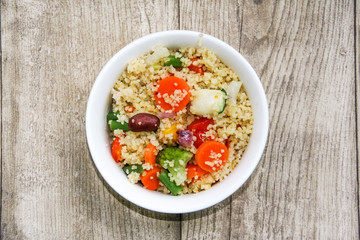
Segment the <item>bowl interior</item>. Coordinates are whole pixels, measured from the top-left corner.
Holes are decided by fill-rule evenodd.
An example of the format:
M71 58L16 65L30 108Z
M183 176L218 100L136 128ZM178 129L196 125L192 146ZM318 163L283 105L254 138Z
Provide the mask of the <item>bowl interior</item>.
M113 189L123 197L137 205L155 211L169 213L183 213L197 211L211 206L223 200L237 190L248 178L254 170L260 159L266 143L269 122L267 101L260 80L251 66L235 49L222 41L209 35L191 31L176 30L151 34L134 41L119 51L104 67L96 79L88 99L86 117L86 129L88 144L94 163L105 180ZM137 185L131 184L127 179L121 168L113 161L110 150L109 132L106 120L106 115L110 108L111 98L110 92L119 75L123 72L130 59L140 56L150 51L153 46L160 44L170 48L177 48L187 46L197 46L200 40L203 47L213 50L220 59L237 73L244 84L253 107L254 121L253 132L248 146L240 162L230 175L210 189L199 193L180 196L172 196L144 189Z

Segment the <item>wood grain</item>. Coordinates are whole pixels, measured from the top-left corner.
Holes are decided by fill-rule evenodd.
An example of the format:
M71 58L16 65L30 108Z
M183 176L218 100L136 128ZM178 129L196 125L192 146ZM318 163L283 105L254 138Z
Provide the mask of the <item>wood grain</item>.
M2 34L3 66L2 81L7 90L2 92L3 151L2 164L2 198L1 235L3 239L175 239L180 237L179 215L170 215L160 214L141 209L121 198L110 189L96 171L87 148L84 122L86 103L91 86L102 67L110 57L126 44L141 36L151 32L178 27L177 7L176 2L169 2L161 7L164 12L154 11L161 3L157 1L148 2L142 1L91 1L87 2L67 1L54 2L42 1L2 1L1 12ZM159 21L163 16L168 21Z
M292 3L286 4L274 1L259 1L229 4L226 10L214 3L210 6L204 6L202 1L191 2L185 1L180 3L180 20L180 27L186 29L197 28L221 38L235 34L230 43L234 46L240 45L240 50L254 67L262 79L269 101L271 125L269 143L260 166L247 184L232 197L230 212L224 211L213 215L211 209L183 217L183 236L187 237L192 236L196 239L226 239L230 235L229 239L278 238L340 238L344 236L355 238L358 234L356 162L355 149L355 132L353 62L353 2L343 2L338 5L319 3L312 1L300 3L294 7ZM212 21L214 14L211 9L219 9L219 13L224 15ZM191 11L201 13L192 17L185 14ZM221 222L221 226L219 230L211 226ZM227 21L237 19L237 25ZM344 84L343 79L349 79Z
M354 3L350 1L299 1L295 3L276 1L264 1L259 5L248 1L244 7L243 24L240 50L250 61L260 75L268 98L271 122L267 149L257 171L251 178L248 187L242 192L233 196L232 212L240 212L244 215L232 214L231 221L239 223L236 227L232 227L231 238L300 239L342 239L357 239L359 232L356 168L355 99L354 62Z
M235 1L142 0L136 1L47 1L42 0L16 1L2 0L1 5L1 66L0 105L1 136L0 140L1 174L1 239L286 239L359 239L359 196L360 96L360 3L350 0L330 1L320 0L290 1ZM159 214L137 207L121 197L110 188L98 173L87 148L84 123L87 98L94 80L104 64L121 48L135 39L149 33L171 29L188 29L210 34L223 40L241 52L260 76L268 98L271 122L268 143L260 164L246 184L232 196L215 206L198 212L180 215Z

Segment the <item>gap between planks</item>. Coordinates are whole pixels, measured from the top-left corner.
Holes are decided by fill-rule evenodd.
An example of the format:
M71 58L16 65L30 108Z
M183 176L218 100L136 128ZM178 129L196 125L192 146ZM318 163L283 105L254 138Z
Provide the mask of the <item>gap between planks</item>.
M356 168L357 178L357 190L358 194L357 195L358 217L358 223L359 235L360 233L360 190L359 192L360 186L359 187L360 180L359 172L360 170L359 166L360 154L359 148L360 144L360 140L359 138L360 134L359 132L360 128L360 124L359 120L360 116L360 112L357 110L360 105L360 52L359 54L360 48L360 3L355 0L354 3L354 46L355 52L354 56L355 72L355 121L356 121L355 125L356 133L355 132L356 138L356 162L357 170Z

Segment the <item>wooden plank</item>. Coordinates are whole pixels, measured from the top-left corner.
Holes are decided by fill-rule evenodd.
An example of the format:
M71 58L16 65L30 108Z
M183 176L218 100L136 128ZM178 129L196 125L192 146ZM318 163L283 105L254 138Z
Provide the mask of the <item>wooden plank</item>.
M242 3L238 3L235 1L188 1L180 0L180 29L193 30L206 33L214 36L228 43L235 48L238 49L240 44L241 16L238 10L242 8ZM228 198L216 206L195 213L185 214L182 217L182 239L230 239L230 228L233 223L230 223L231 205L231 198Z
M239 48L241 21L242 21L241 16L242 3L238 3L235 1L192 1L180 0L179 6L180 8L180 29L197 31L212 35L226 42L236 49Z
M69 1L5 1L1 5L1 45L5 46L2 57L3 75L2 84L7 88L2 93L3 154L2 171L3 176L2 189L1 239L177 239L180 235L180 215L159 214L142 209L131 204L112 191L99 175L94 166L88 151L85 135L85 116L86 102L93 82L104 64L124 45L145 34L156 31L178 28L177 2L170 1L165 4L160 1L89 1L85 2Z
M358 239L359 235L357 165L356 160L354 58L354 1L297 1L293 2L277 1L248 1L243 7L241 39L241 51L255 68L263 82L269 103L271 124L267 148L260 164L245 187L233 195L231 221L232 225L230 239L324 239Z

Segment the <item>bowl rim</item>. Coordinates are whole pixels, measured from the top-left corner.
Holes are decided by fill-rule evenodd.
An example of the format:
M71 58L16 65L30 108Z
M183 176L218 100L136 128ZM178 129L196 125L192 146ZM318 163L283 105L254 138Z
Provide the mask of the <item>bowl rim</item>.
M100 174L113 190L129 201L141 207L157 212L178 214L198 211L212 206L222 201L231 195L243 185L253 172L259 163L266 145L269 129L269 116L268 105L263 87L255 71L245 58L235 49L223 41L208 34L193 31L183 30L170 30L149 34L135 40L124 47L113 56L104 66L97 77L93 85L87 102L86 115L86 134L88 146L94 163ZM139 56L149 51L154 45L149 45L153 42L168 38L175 40L179 37L185 36L190 39L191 45L184 44L184 46L196 46L200 38L203 46L209 48L206 42L215 48L223 50L232 57L237 59L241 64L229 62L220 57L222 61L240 75L233 66L241 68L249 75L249 80L243 81L248 93L248 87L251 86L256 96L249 97L254 111L255 103L262 119L255 118L254 112L254 128L249 143L242 158L237 165L227 177L207 190L194 194L188 194L180 196L173 196L153 191L149 191L129 182L119 166L111 159L112 163L108 162L110 154L110 143L104 143L97 139L101 134L104 138L102 131L106 131L104 127L97 129L98 126L94 118L99 119L99 115L104 115L104 110L102 114L98 114L97 108L100 103L97 95L101 95L99 91L103 89L102 83L109 80L105 78L110 76L113 71L122 72L120 65L124 68L131 58L121 59L124 56L128 56L128 52L132 52L134 56ZM252 161L246 170L244 175L232 177L241 163L245 156ZM173 47L173 44L166 44L167 47ZM223 54L211 49L218 55ZM123 176L116 176L120 171ZM256 130L256 141L253 137ZM101 116L105 122L105 116ZM229 185L224 185L227 181ZM216 194L219 190L221 194ZM260 126L256 129L255 130L255 126ZM110 95L110 91L106 94ZM146 51L144 46L147 46ZM195 44L194 39L197 40ZM148 198L152 199L150 202Z

